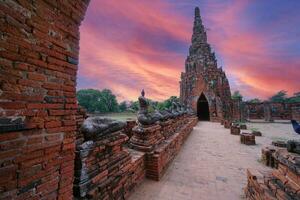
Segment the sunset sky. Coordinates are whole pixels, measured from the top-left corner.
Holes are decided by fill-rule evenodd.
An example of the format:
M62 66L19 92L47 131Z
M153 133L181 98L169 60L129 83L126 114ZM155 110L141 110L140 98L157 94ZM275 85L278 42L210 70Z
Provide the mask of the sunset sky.
M81 26L80 57L80 62L78 78L78 89L89 88L101 89L110 88L119 100L136 100L142 88L146 90L146 97L161 101L172 95L179 95L179 86L180 74L184 67L184 62L188 53L192 32L194 8L199 5L203 22L207 30L209 42L216 53L219 66L223 66L231 85L231 91L238 90L248 99L257 97L265 99L280 90L287 90L290 95L300 90L300 0L160 0L92 0L87 11L86 17Z

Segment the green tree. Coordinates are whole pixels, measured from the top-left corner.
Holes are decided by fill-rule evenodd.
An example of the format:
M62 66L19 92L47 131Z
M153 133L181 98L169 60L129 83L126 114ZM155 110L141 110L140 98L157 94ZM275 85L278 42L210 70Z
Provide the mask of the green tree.
M89 112L95 112L97 111L102 113L111 112L116 112L119 110L119 106L116 97L110 90L106 89L105 89L101 91L93 89L85 89L77 91L77 95L78 103L83 107Z
M175 96L172 96L166 100L162 102L159 102L157 106L157 107L159 110L168 109L172 107L172 102L175 101L179 101L179 98Z
M239 91L234 91L233 96L232 94L232 99L235 100L240 100L238 99L242 100L243 98L243 97L240 93Z
M293 93L295 94L291 97L286 99L286 102L291 103L300 103L300 92L295 92L297 93Z
M285 102L287 99L287 91L282 90L278 92L274 95L269 98L269 101L274 102Z
M126 101L124 101L120 103L119 106L119 111L122 112L126 111L127 109L127 105Z
M77 93L77 97L79 105L83 107L89 112L91 112L100 111L103 107L101 103L101 92L97 90L91 89L82 89L84 90L79 90Z
M261 99L255 98L247 101L250 103L261 103L263 101L259 100Z
M103 112L118 112L118 103L116 97L111 91L112 90L106 89L105 89L101 91L101 101L105 109Z
M133 101L135 102L131 101L130 104L129 108L130 108L131 111L136 112L139 110L139 102L137 101Z

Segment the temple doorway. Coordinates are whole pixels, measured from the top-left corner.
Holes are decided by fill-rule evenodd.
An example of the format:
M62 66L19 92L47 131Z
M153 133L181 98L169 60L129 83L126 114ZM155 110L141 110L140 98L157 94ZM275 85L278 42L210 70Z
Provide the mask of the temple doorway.
M202 121L209 121L210 119L209 109L209 105L207 100L204 94L202 93L199 98L197 104L197 115L199 120Z

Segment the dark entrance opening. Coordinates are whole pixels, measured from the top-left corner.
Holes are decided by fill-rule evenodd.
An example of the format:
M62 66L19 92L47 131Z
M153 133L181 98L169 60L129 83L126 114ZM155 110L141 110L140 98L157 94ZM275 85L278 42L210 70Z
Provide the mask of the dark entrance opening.
M209 109L209 105L207 100L204 94L202 93L198 100L197 105L197 115L199 120L204 121L209 121L210 119Z

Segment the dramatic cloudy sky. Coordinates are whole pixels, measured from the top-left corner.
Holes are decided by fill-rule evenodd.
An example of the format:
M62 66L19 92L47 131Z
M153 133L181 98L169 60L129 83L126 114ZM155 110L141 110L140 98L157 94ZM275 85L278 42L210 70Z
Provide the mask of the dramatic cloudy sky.
M78 84L78 89L87 88L95 88L100 89L109 88L117 95L119 100L135 100L143 87L146 91L147 98L161 100L173 95L179 95L179 85L180 73L184 67L184 61L188 52L192 30L194 7L199 6L201 11L202 19L207 29L209 42L215 51L218 58L218 64L224 68L230 81L232 91L239 90L247 98L259 97L264 99L280 90L287 90L290 95L300 90L300 0L161 0L92 0L81 28L80 55L80 62Z

